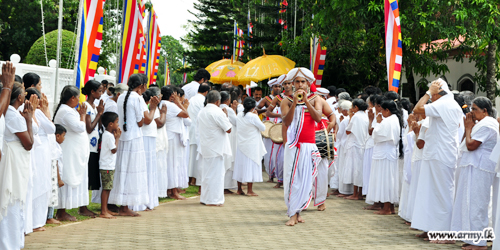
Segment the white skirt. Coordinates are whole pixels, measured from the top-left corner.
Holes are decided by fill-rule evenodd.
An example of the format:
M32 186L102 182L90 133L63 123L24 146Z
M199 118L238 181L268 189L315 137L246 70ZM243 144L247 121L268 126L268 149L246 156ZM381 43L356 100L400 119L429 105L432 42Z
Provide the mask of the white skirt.
M235 180L242 183L246 182L248 183L261 182L263 181L262 174L262 168L261 163L256 163L249 158L238 149L237 150L234 165L234 171L232 177Z
M363 184L362 195L367 195L369 187L369 183L371 168L373 152L373 147L371 148L365 149L364 153L363 166Z
M200 156L200 162L203 173L202 180L202 189L200 197L200 202L205 203L203 204L218 205L223 204L225 200L224 197L224 179L225 171L224 162L224 158L221 156L209 158L204 158Z
M284 154L284 145L282 144L274 144L274 150L276 153L272 155L272 159L274 170L274 177L276 177L278 182L282 183L283 181L283 174Z
M315 179L313 184L314 192L314 206L318 206L323 204L325 201L327 196L328 190L328 172L330 164L330 161L326 158L322 158L321 162L318 164L317 171L318 173Z
M451 231L481 231L488 226L489 222L488 215L488 205L490 201L491 186L495 177L495 173L487 172L472 166L465 167L461 167L456 170L458 173L458 177L456 181L456 187L457 187L452 216L451 227ZM482 240L477 243L470 241L463 241L469 244L480 246L486 246L486 241Z
M398 214L400 217L406 221L411 221L410 217L408 214L408 206L409 200L408 200L410 185L408 182L404 181L402 181L402 189L399 203Z
M59 161L55 160L52 160L51 167L51 189L49 203L49 207L53 207L57 206L58 202L58 193L59 189L58 184L58 175L57 170L58 172L57 162Z
M338 157L335 157L335 159L333 162L331 169L333 168L333 170L329 172L333 172L333 174L330 178L329 182L330 188L339 190L339 179L337 163L338 161Z
M168 175L167 160L167 156L168 148L164 149L156 152L157 162L157 175L158 195L161 199L167 197L168 183Z
M201 184L201 170L199 167L199 163L197 159L198 152L198 148L197 144L192 144L190 145L189 156L189 177L192 177L198 179L196 180L200 179L200 182L197 181L197 185Z
M264 146L266 150L266 154L264 156L264 165L266 173L268 174L271 179L271 176L271 161L272 149L273 143L271 139L267 138L263 138L263 140Z
M435 160L422 160L418 180L412 218L412 228L427 232L430 231L449 231L450 229L454 196L454 177L455 169L447 166L439 161Z
M120 141L118 148L113 185L113 188L110 193L109 204L128 206L147 204L149 203L147 176L147 169L146 160L142 136L128 141Z
M289 148L288 143L285 147L284 179L284 199L287 206L287 214L290 218L308 207L313 195L313 181L317 174L317 167L321 160L320 154L315 144L311 143L299 143L297 147Z
M19 201L10 204L7 208L7 213L0 222L0 249L20 249L24 248L24 220L23 207Z
M226 169L224 180L224 189L237 189L237 181L233 179L233 175L234 171L232 169L228 169L227 171Z
M25 234L28 234L33 232L33 199L32 195L34 187L33 186L33 152L31 152L32 158L31 157L30 173L30 177L28 183L28 185L25 202L23 210L24 214L23 216L24 220L24 230Z
M346 195L350 195L353 194L353 185L351 184L345 184L344 181L346 158L345 148L341 147L340 153L339 154L336 175L338 175L338 191L342 194Z
M366 198L366 203L371 204L378 202L384 203L389 202L395 204L399 202L399 171L397 158L396 160L382 159L373 159L371 168L370 179L369 183L370 183L369 189Z
M419 161L412 162L411 172L411 180L408 193L408 202L407 209L406 213L407 221L411 222L412 220L413 213L414 209L416 192L417 186L419 179L420 170L421 164L421 160L417 160Z
M42 227L46 224L47 217L49 204L49 196L50 192L48 192L44 195L42 195L37 198L33 199L32 206L32 213L33 229L37 228Z
M59 204L54 208L59 209L71 209L89 205L88 181L88 169L86 166L85 170L85 174L83 175L84 179L77 187L72 187L66 184L59 189L58 198Z
M344 167L343 182L345 184L352 184L359 187L363 187L363 169L364 149L353 146L345 149L344 160L343 169Z
M36 162L36 167L33 168L33 187L37 187L33 189L33 198L35 199L42 195L46 195L51 189L51 174L52 164L50 147L48 147L49 143L47 136L38 136L43 144L34 148L32 156Z
M131 210L138 211L143 211L147 209L147 208L152 209L155 207L159 206L157 178L157 172L156 141L155 137L144 136L143 138L146 158L147 172L147 179L148 189L149 203L145 204L132 206Z
M168 189L179 188L188 188L188 177L187 168L185 162L185 147L182 143L180 139L180 134L176 133L171 139L169 136L169 148L167 156L167 165Z

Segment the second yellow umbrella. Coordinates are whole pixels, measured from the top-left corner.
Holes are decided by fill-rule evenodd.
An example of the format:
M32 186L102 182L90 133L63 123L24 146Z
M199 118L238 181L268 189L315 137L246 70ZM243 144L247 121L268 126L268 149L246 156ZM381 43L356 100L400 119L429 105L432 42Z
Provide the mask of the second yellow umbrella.
M277 77L281 75L286 74L295 67L295 62L285 57L277 55L268 55L264 54L264 55L248 62L246 65L241 68L239 72L237 77L240 84L248 84L252 81L257 82L274 77Z

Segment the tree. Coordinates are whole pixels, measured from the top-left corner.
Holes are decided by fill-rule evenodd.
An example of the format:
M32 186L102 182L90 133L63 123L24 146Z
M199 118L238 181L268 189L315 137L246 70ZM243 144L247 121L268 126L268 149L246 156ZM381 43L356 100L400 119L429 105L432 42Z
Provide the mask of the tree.
M162 36L161 44L162 46L158 72L158 76L157 84L163 86L165 79L165 57L169 64L171 85L178 85L182 84L183 76L183 66L182 62L184 54L186 53L184 48L178 40L169 35L165 36Z
M40 1L26 0L0 0L0 58L7 59L13 54L17 53L24 59L33 44L42 35L42 28L41 24L42 20L41 15ZM55 0L43 0L45 31L47 33L57 29L58 21L58 5L59 1ZM78 11L78 0L65 0L64 5L63 28L72 32L75 28Z
M499 93L497 86L497 80L500 79L499 65L499 54L497 48L499 40L499 35L500 29L499 25L500 13L500 6L496 1L478 0L466 0L459 1L455 10L454 14L459 22L457 26L461 31L464 36L463 48L470 56L470 60L475 61L475 65L478 70L475 77L479 90L486 91L487 96L492 102ZM463 60L463 56L457 58L457 60Z
M71 58L74 58L74 50L73 48L76 35L72 32L65 30L62 31L61 56L61 68L68 68L72 69L74 65L70 61ZM29 64L48 66L46 61L44 44L43 37L40 37L33 45L29 51L25 61ZM55 30L46 34L46 38L47 54L48 60L56 59L57 50L58 30Z

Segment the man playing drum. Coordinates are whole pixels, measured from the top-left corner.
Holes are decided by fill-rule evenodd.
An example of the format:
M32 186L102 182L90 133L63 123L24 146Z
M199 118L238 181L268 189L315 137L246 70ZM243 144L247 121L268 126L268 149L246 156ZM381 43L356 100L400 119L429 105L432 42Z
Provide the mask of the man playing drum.
M258 113L266 112L265 106L266 108L270 107L271 103L275 96L279 95L282 89L282 83L285 78L284 76L277 78L273 79L268 82L269 87L272 88L272 94L266 97L261 101L256 109ZM267 154L264 157L264 163L265 169L269 177L268 182L273 182L273 178L275 177L274 168L275 168L272 163L273 155L276 155L278 147L274 148L275 146L271 139L267 138L263 138L264 143ZM267 116L266 120L274 123L278 123L282 122L281 114L280 110L276 110L276 111Z
M281 107L283 114L287 114L283 117L284 125L288 127L287 134L287 143L285 147L284 176L284 199L288 209L287 213L289 220L285 225L293 226L304 221L300 214L302 210L307 208L312 198L312 184L317 172L317 167L321 160L321 157L315 143L315 128L316 122L321 122L321 114L323 103L318 96L309 92L310 85L315 79L313 73L309 70L305 68L294 68L287 75L287 81L293 82L295 89L294 97L292 103L288 98L283 100Z

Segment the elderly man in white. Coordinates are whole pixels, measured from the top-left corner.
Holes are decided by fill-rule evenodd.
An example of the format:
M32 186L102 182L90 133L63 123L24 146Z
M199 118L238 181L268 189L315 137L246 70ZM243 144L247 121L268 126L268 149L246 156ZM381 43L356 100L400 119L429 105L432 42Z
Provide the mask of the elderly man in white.
M210 85L203 83L198 87L198 93L193 97L189 101L189 105L187 110L191 119L192 123L189 130L189 142L190 142L188 175L192 178L190 185L194 185L201 186L201 172L199 166L198 160L197 160L199 137L197 129L197 119L199 112L203 109L206 96L210 90Z
M416 114L425 114L429 119L429 127L425 135L425 146L423 150L422 160L415 198L415 204L412 219L412 228L418 229L425 232L416 236L422 238L427 238L427 232L432 231L449 231L451 225L453 202L455 188L454 184L455 170L457 163L458 145L458 131L460 122L463 118L463 113L461 108L454 100L453 95L449 89L447 83L441 79L433 81L429 89L416 105L413 112ZM430 98L432 100L432 104L426 104Z
M200 111L197 119L197 123L199 136L199 141L198 150L200 167L202 171L202 175L200 203L210 206L222 206L224 202L224 179L226 170L223 158L232 156L230 141L228 135L231 131L232 126L228 118L227 109L219 109L221 98L219 91L210 91L207 96L207 106Z

